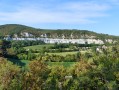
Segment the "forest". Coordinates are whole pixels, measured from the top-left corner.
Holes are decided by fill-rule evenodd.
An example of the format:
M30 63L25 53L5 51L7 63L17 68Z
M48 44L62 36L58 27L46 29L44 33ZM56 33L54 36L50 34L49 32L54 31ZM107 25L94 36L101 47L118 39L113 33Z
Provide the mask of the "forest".
M57 44L59 43L51 44L45 44L44 42L40 41L12 41L0 40L0 90L118 90L119 88L119 47L118 42L112 45L113 44L94 45L96 44L83 44L85 45L75 44L70 43L68 44Z

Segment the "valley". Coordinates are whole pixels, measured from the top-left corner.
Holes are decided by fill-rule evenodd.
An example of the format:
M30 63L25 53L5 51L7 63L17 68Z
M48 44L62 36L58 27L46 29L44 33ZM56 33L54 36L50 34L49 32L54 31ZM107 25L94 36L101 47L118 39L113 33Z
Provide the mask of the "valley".
M28 90L28 88L30 88L29 90L57 90L63 88L63 90L87 90L85 89L92 90L100 90L108 88L107 90L111 87L108 85L112 85L111 88L117 88L118 86L118 80L119 74L118 76L119 70L118 72L119 62L119 37L117 36L110 35L104 34L100 34L88 31L82 30L43 30L21 25L2 25L0 29L0 68L1 66L0 73L0 89L3 90L6 88L9 90Z

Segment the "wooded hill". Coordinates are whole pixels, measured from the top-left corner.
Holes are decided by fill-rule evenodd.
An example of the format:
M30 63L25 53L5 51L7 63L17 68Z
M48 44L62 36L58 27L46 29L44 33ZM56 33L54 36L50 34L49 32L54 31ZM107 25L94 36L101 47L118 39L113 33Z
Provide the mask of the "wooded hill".
M100 40L107 39L119 39L119 36L115 36L106 34L101 34L91 31L85 30L81 30L71 29L73 30L65 29L59 29L55 30L45 29L39 29L23 25L15 24L8 24L4 25L1 25L0 28L0 36L6 37L4 36L11 35L9 36L14 37L16 34L18 37L22 37L24 36L20 33L27 33L32 35L32 37L41 37L54 38L58 38L73 39L71 38L76 39L82 39L80 38L86 39L84 38L89 39L91 38L96 39L102 39Z

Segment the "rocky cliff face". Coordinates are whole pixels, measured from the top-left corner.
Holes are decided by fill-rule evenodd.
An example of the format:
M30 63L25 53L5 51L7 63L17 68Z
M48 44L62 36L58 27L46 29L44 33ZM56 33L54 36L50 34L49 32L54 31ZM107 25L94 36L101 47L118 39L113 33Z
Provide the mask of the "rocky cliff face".
M61 29L63 30L59 29L55 30L42 29L38 29L22 25L12 24L7 24L9 25L4 25L0 26L0 37L3 37L8 40L39 40L41 39L45 41L46 42L51 42L49 43L58 42L63 43L67 42L71 42L74 43L78 42L82 43L80 42L86 43L84 42L93 43L104 43L106 42L113 43L113 42L118 40L119 38L118 36L114 36L105 34L101 34L86 30L73 30Z

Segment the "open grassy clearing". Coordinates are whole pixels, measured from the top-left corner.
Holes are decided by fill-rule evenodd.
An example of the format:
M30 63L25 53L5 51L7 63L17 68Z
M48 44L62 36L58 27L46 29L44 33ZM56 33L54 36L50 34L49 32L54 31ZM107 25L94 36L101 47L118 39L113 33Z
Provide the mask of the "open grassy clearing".
M77 52L78 51L74 51L72 52L65 52L53 53L47 53L50 55L58 55L65 56L69 54L76 54Z
M78 62L48 62L46 63L50 66L57 65L62 65L66 67L71 67L71 66L76 64ZM28 64L31 62L28 60L11 60L13 59L9 60L13 62L13 63L18 65L24 68L28 68ZM43 47L49 48L50 47L54 45L55 44L45 44L43 45L38 45L23 47L26 49L30 49L35 50L38 49L36 50L43 49ZM71 55L76 54L77 54L78 51L73 51L69 52L59 52L51 53L47 53L45 54L53 55L57 55L64 56L64 57L69 54ZM80 52L83 54L87 53L85 52L89 52L92 50L81 50ZM40 53L33 53L37 55Z
M56 66L61 65L62 65L67 68L72 66L76 64L78 62L49 62L48 64L49 66L58 65Z
M24 69L28 69L28 64L32 61L28 60L21 60L8 58L8 60L12 62L12 63L17 65L23 68ZM78 62L48 62L46 63L50 66L55 65L63 65L65 67L69 67L76 64Z
M42 45L37 45L24 47L26 49L33 49L31 50L42 49L44 47L48 48L49 47L53 46L53 44L46 44Z
M61 52L49 53L51 52L45 54L52 55L56 55L65 56L71 54L69 55L75 54L79 51L71 51L73 52ZM90 52L88 51L80 51L83 55L84 54L87 52ZM34 53L35 55L39 55L41 53Z
M42 45L37 45L24 47L25 49L29 49L36 50L36 49L38 50L41 49L39 50L43 49L43 47L49 48L50 47L54 45L55 44L46 44ZM51 54L57 55L66 56L68 54L75 54L79 51L73 51L69 52L58 52L52 53L48 53L46 54L53 55ZM92 50L81 50L80 52L83 54L87 52L90 52ZM35 53L37 55L40 53Z
M48 53L46 54L53 55L58 55L65 56L69 54L71 55L74 54L75 54L79 51L71 51L73 52L60 52L52 53ZM83 55L84 54L87 52L91 52L89 51L80 51Z

